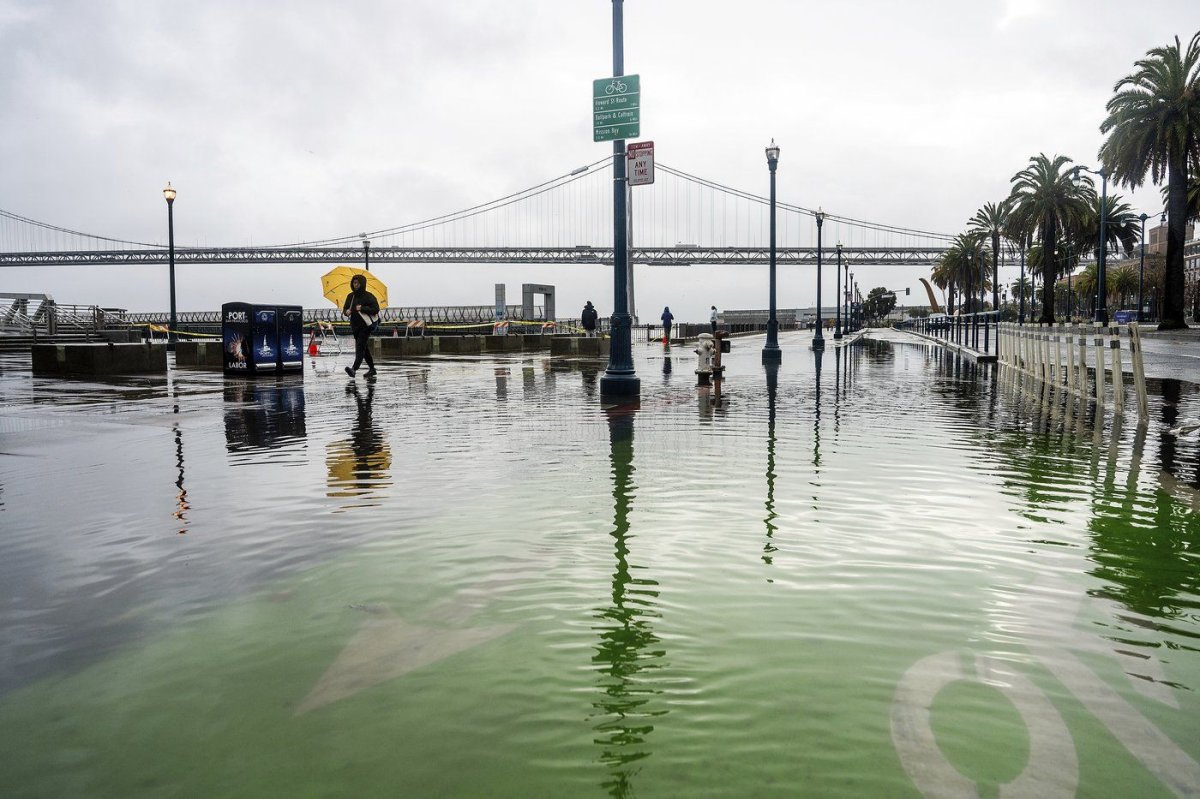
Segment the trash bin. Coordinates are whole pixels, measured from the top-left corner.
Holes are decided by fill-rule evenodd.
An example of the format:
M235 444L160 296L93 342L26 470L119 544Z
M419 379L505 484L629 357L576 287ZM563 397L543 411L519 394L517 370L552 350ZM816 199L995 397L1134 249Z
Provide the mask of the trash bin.
M278 342L278 367L281 372L303 371L304 339L303 308L299 306L277 306Z
M222 324L223 364L225 373L246 375L275 374L278 370L279 335L276 306L234 302L222 304Z

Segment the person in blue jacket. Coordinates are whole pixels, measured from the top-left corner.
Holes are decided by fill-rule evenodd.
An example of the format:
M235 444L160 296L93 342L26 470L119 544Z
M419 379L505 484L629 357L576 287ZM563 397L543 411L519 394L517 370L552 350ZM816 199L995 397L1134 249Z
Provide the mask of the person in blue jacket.
M670 311L669 306L665 306L661 318L664 334L664 343L669 343L673 321L673 315Z

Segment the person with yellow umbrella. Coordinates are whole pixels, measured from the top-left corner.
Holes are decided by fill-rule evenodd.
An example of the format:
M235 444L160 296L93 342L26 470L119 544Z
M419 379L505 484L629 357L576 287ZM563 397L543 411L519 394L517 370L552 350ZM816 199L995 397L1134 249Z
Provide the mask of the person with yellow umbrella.
M355 359L352 366L346 368L347 374L353 378L364 359L368 367L366 377L375 376L376 370L369 349L369 339L372 332L377 328L380 316L380 304L376 297L368 290L366 278L359 273L350 278L350 292L343 303L342 314L349 318L355 342Z

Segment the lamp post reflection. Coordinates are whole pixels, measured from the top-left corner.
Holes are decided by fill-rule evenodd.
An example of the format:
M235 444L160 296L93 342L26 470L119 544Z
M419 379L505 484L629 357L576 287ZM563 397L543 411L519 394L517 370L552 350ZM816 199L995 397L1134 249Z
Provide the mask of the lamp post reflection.
M177 477L175 484L178 490L176 497L176 509L173 513L173 517L180 523L178 534L183 535L187 534L187 525L186 512L191 508L187 498L188 493L184 485L184 466L182 432L177 422L173 426L176 449L176 457Z
M814 382L814 433L813 460L814 472L819 474L820 460L820 427L821 405L821 379L823 350L814 350L814 365L815 369Z
M762 561L769 566L773 564L773 556L777 549L773 541L777 526L774 520L779 516L776 512L774 495L776 475L775 460L776 438L775 426L776 422L776 404L779 364L775 363L765 363L768 406L767 452L765 517L766 539L763 549ZM769 577L767 582L774 582Z
M652 754L646 742L655 718L663 716L669 711L652 707L652 701L661 691L652 682L652 672L663 667L664 650L650 623L660 615L654 607L659 594L655 580L633 576L640 568L629 561L630 514L635 488L633 458L634 419L636 404L607 409L610 438L610 459L613 484L614 518L612 533L615 565L611 580L611 602L596 611L594 629L600 635L592 660L598 676L600 696L593 702L594 741L600 748L599 762L608 770L602 787L611 797L633 797L631 781L638 769L634 764Z

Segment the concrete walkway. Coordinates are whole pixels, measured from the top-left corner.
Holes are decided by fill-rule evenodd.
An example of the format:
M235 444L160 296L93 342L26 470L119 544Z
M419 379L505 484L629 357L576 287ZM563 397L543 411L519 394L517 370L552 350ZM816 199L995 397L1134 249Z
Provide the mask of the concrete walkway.
M1149 378L1175 378L1200 385L1200 327L1160 332L1153 330L1153 325L1142 329L1142 339L1145 374Z

